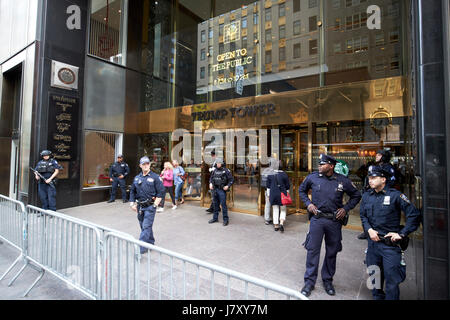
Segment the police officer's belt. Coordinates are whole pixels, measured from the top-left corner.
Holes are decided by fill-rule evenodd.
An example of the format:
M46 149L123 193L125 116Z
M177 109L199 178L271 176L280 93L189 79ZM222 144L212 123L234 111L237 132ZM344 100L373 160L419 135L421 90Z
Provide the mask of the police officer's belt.
M136 200L136 202L139 207L144 208L148 207L154 204L154 200L152 199L147 199L142 201Z
M123 174L117 173L113 173L112 176L114 177L118 177L122 175Z
M334 219L334 217L335 217L333 213L326 213L319 211L316 216L317 217L319 218Z
M395 247L398 246L404 251L407 249L409 242L409 237L406 236L404 237L400 240L396 241L397 242L392 241L391 237L387 237L384 235L379 233L378 235L381 243L383 243L386 245Z

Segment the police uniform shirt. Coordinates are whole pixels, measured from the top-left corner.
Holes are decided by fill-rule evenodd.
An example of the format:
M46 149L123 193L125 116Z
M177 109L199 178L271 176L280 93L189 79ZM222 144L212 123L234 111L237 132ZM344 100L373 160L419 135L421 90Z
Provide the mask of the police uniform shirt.
M123 162L116 162L111 166L110 171L110 175L109 173L110 178L113 178L115 173L117 176L123 175L125 177L128 175L130 170L128 164L122 161Z
M231 187L234 181L233 177L229 169L225 167L221 167L220 169L216 167L214 171L211 174L210 179L210 183L214 186L212 187L216 187L215 183L214 182L215 179L219 180L219 179L223 182L223 186L222 188L226 186Z
M365 193L360 207L360 215L364 229L366 232L371 228L382 234L386 234L392 232L402 234L406 236L414 231L419 227L421 219L420 211L412 204L404 194L397 190L386 186L383 190L378 193L373 189ZM406 218L405 228L400 229L401 211L405 212Z
M54 159L50 159L48 160L40 160L37 164L36 168L34 169L37 171L41 174L47 179L51 177L57 168L59 170L63 168L63 167L59 165L57 161ZM43 183L45 182L41 181L39 181Z
M333 213L340 208L344 208L347 213L357 205L361 198L361 194L352 183L350 179L340 174L336 173L329 177L318 172L315 172L307 176L299 188L299 196L306 206L313 204L321 211L324 213ZM343 196L344 192L348 194L350 198L348 202L343 206ZM308 196L308 191L312 188L312 202Z
M154 197L163 198L165 194L165 189L162 182L159 177L156 173L150 171L147 175L144 176L143 173L141 173L135 177L133 182L131 186L130 195L130 202L134 202L137 200L141 201L150 200Z

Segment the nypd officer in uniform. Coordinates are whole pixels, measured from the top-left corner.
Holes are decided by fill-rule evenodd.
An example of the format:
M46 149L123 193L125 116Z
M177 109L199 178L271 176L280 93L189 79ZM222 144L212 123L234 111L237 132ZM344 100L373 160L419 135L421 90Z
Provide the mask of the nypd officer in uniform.
M51 184L54 180L62 168L55 159L50 159L52 153L48 150L44 150L39 154L42 158L37 164L35 170L41 174L46 180L41 179L35 172L35 178L39 181L38 188L38 192L41 202L43 210L51 210L56 211L56 190L55 183Z
M367 266L378 266L380 271L380 287L372 289L373 299L399 300L399 284L405 280L406 274L406 267L402 258L402 251L399 244L407 239L408 235L413 232L419 227L421 220L421 215L419 210L410 202L406 196L399 191L388 186L387 182L390 178L390 172L379 166L371 166L368 173L371 190L363 194L360 210L360 215L365 232L369 235L366 259ZM405 212L406 218L406 222L404 227L400 225L401 211ZM385 280L385 291L383 291L383 284Z
M125 177L129 174L130 170L128 164L123 161L123 155L119 154L117 157L117 161L110 168L109 175L111 183L112 181L111 197L108 203L111 203L115 201L116 194L118 185L120 185L122 195L123 203L127 203L126 186L126 182Z
M139 240L147 243L154 244L155 241L152 228L157 208L165 193L165 189L162 182L159 177L160 176L150 170L150 161L148 157L145 156L140 159L140 167L143 172L135 177L131 186L130 195L130 208L138 213L137 217L139 221L141 229L141 232ZM147 249L141 247L140 252L142 254L147 252Z
M301 199L307 207L310 221L310 226L304 245L307 250L306 271L304 277L305 284L301 291L302 295L309 296L314 288L317 279L320 255L323 238L325 235L325 242L326 252L321 274L325 290L329 295L335 295L335 290L332 283L334 274L335 274L337 253L342 250L342 234L341 229L348 212L356 206L361 198L361 194L347 177L334 172L334 168L337 162L333 157L326 155L320 154L319 171L308 175L299 188L299 194ZM350 198L347 204L343 205L343 194L346 193ZM312 190L312 202L308 196L308 190Z
M391 157L391 153L387 149L382 149L377 151L375 160L376 165L381 167L384 171L389 173L390 178L386 180L386 185L389 187L393 187L396 181L394 167L390 164ZM369 182L369 177L367 176L364 182L364 186L363 193L371 190ZM368 235L363 231L357 238L362 240L367 239Z
M223 225L226 226L228 225L229 221L227 206L226 201L226 192L230 190L230 188L234 181L233 177L229 169L226 168L222 159L218 158L217 157L214 167L216 169L211 172L209 188L213 191L214 211L213 218L209 221L210 225L212 223L218 222L218 216L220 208L219 205L222 207L223 221Z

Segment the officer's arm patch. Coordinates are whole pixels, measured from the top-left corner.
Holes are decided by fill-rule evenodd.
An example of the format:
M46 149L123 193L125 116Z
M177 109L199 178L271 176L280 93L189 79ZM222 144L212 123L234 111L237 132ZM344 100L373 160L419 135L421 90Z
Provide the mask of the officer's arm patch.
M400 197L401 198L406 202L409 204L411 204L410 200L407 198L405 194L401 194Z

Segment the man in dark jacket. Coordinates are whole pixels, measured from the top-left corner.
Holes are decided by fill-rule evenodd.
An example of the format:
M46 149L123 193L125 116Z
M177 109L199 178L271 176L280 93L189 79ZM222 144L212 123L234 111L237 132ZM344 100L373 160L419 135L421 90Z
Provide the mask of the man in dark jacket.
M117 157L117 161L110 168L109 175L111 183L112 181L111 197L108 203L111 203L115 201L116 194L118 186L120 185L122 195L123 203L127 203L126 184L126 177L130 171L128 164L123 161L123 155L119 154Z
M229 169L226 168L222 159L217 158L215 162L215 170L211 172L211 174L209 182L210 182L209 186L213 193L214 211L213 218L209 221L210 225L212 223L218 222L218 217L220 206L222 207L223 221L223 225L226 226L228 225L229 221L227 206L226 201L226 192L230 190L230 188L234 181L233 177Z
M325 290L330 295L335 295L335 290L332 284L334 273L335 275L337 253L342 250L342 226L348 212L356 206L361 198L360 192L356 189L351 180L340 174L334 172L334 168L337 162L332 156L320 154L319 171L308 175L299 188L299 192L300 198L308 208L310 223L310 227L304 245L307 251L306 270L304 277L305 285L301 291L302 295L309 296L314 288L317 279L320 256L320 252L324 236L325 236L326 252L321 274ZM351 198L344 206L343 201L344 192ZM308 199L308 190L312 190L312 200Z

